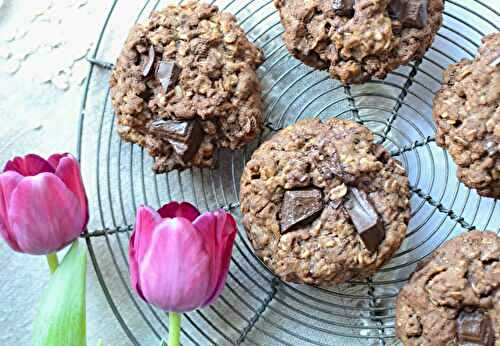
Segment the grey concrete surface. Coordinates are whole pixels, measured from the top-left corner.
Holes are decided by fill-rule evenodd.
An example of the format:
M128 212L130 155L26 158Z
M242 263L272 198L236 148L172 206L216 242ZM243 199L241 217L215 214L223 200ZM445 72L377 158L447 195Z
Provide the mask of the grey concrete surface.
M12 156L32 152L47 155L54 152L75 152L77 123L80 105L82 84L88 69L88 63L83 59L94 40L106 9L111 2L95 0L83 1L68 0L60 1L45 0L29 1L2 0L0 10L0 166ZM0 344L5 346L16 345L30 345L31 323L35 315L37 302L48 279L48 268L44 258L13 253L4 242L0 240ZM108 307L89 260L87 305L88 333L88 345L95 345L98 339L102 338L106 345L130 345Z

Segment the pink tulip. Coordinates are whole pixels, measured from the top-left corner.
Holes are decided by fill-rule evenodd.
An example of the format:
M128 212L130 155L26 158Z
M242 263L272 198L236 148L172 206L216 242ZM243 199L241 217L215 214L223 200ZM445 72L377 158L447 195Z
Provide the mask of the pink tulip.
M88 222L88 204L77 160L71 154L56 154L51 156L46 160L34 154L30 154L24 157L17 157L8 162L0 176L0 233L12 249L19 252L37 255L52 253L63 248L79 236Z
M237 229L233 217L222 210L201 214L195 207L188 203L171 202L163 207L157 212L145 206L140 207L137 212L135 228L129 243L129 259L132 288L146 301L164 310L174 312L185 312L209 305L219 296L224 287L228 272L233 245Z

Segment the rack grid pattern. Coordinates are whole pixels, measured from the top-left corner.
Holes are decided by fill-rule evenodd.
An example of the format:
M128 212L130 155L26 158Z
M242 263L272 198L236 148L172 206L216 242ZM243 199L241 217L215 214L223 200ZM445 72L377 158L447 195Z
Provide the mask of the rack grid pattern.
M115 116L110 105L110 90L105 86L115 57L102 58L106 35L113 31L112 19L120 15L118 6L125 1L114 0L108 12L93 53L88 59L90 66L82 100L77 150L83 169L89 170L93 186L95 220L84 235L97 276L110 307L131 342L140 345L139 335L150 334L152 339L160 339L167 335L166 315L141 301L132 291L129 285L127 262L128 242L133 227L134 209L141 204L157 206L175 199L189 200L204 211L220 207L232 212L240 225L226 289L216 305L186 315L182 331L182 344L187 345L228 344L305 345L358 344L386 345L396 343L394 326L395 296L417 264L448 239L462 232L488 229L500 233L500 203L481 197L456 180L453 162L445 151L436 146L432 118L432 99L440 85L441 75L446 66L462 58L472 58L485 34L499 30L499 11L482 0L447 0L443 25L433 45L423 59L397 69L384 80L373 80L361 86L345 86L329 78L326 73L310 69L291 57L281 41L282 27L271 0L239 0L211 1L221 9L233 13L251 40L263 49L266 59L258 72L263 82L266 119L266 128L254 144L240 152L220 151L218 155L219 166L214 169L194 169L155 176L149 168L153 162L141 148L121 141L116 133ZM355 120L371 129L378 139L408 170L412 193L412 217L405 241L393 259L371 278L327 288L290 284L277 279L253 253L240 222L239 200L239 180L243 167L254 149L276 131L303 118L312 116L324 119L333 116ZM144 20L151 11L162 5L161 1L146 0L135 21ZM125 310L116 303L116 294L126 294L130 306ZM103 267L103 256L109 257L113 268ZM130 313L143 324L130 323ZM97 240L104 240L105 246L96 248Z

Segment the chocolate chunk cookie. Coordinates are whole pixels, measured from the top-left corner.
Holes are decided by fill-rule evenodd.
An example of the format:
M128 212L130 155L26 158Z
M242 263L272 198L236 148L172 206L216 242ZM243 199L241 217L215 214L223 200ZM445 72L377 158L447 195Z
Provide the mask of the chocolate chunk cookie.
M118 60L110 81L112 101L118 120L118 132L123 139L143 146L155 159L154 168L157 173L192 167L210 167L214 165L214 157L217 147L239 149L256 137L263 125L263 110L260 83L255 71L263 60L262 52L248 41L233 15L219 12L217 7L195 2L190 2L181 6L170 5L163 10L153 13L147 22L133 27Z
M400 292L397 300L396 313L396 333L405 346L424 346L481 345L489 346L500 345L500 239L495 233L473 231L448 241L440 248L411 276L410 280Z
M462 60L456 64L450 65L444 73L443 85L434 100L433 116L437 125L437 144L448 150L457 165L457 176L466 185L477 190L480 195L496 198L500 198L500 32L483 37L483 44L474 60Z
M399 247L405 235L410 214L408 179L401 164L392 158L383 147L374 143L373 134L366 128L354 122L337 119L331 119L323 123L318 120L304 120L279 132L255 151L243 172L240 195L243 223L256 254L278 276L284 280L292 282L321 285L343 282L352 278L359 278L371 275L390 258Z
M363 83L372 77L385 78L388 73L401 65L422 57L430 46L442 22L443 0L277 0L273 0L280 13L282 23L285 29L284 42L292 54L306 64L318 69L328 70L331 76L340 80L344 83Z

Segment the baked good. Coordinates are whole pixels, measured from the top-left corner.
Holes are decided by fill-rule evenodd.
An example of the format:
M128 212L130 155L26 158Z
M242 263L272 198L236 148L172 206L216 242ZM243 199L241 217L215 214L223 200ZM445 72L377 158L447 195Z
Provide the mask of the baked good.
M248 41L243 30L237 25L235 17L228 13L222 13L214 6L191 1L180 6L170 5L158 12L153 12L147 22L133 27L118 60L110 81L112 101L118 120L118 133L125 140L141 145L155 158L154 169L158 173L191 167L210 167L215 164L214 157L217 148L239 149L256 137L263 127L263 113L261 87L256 70L263 60L262 51Z
M257 256L278 276L286 281L324 286L370 275L391 258L404 239L410 215L410 193L405 169L380 145L374 143L373 134L366 128L354 122L333 118L323 123L318 120L303 120L280 131L256 150L244 170L241 180L240 199L244 226Z
M396 329L397 335L405 346L417 345L422 346L483 345L491 346L500 345L500 238L493 232L472 231L461 235L447 242L433 253L412 275L409 281L399 293L396 308Z
M500 198L500 32L483 37L483 44L474 60L463 60L450 66L445 70L443 84L440 90L436 95L434 101L433 114L437 127L436 141L438 145L448 150L457 166L457 177L466 185L477 190L480 195L496 198Z
M387 73L408 62L422 57L430 46L442 22L443 0L307 0L274 0L275 5L279 11L284 29L284 41L291 54L308 65L317 69L328 70L331 76L345 83L363 83L372 77L385 78Z

